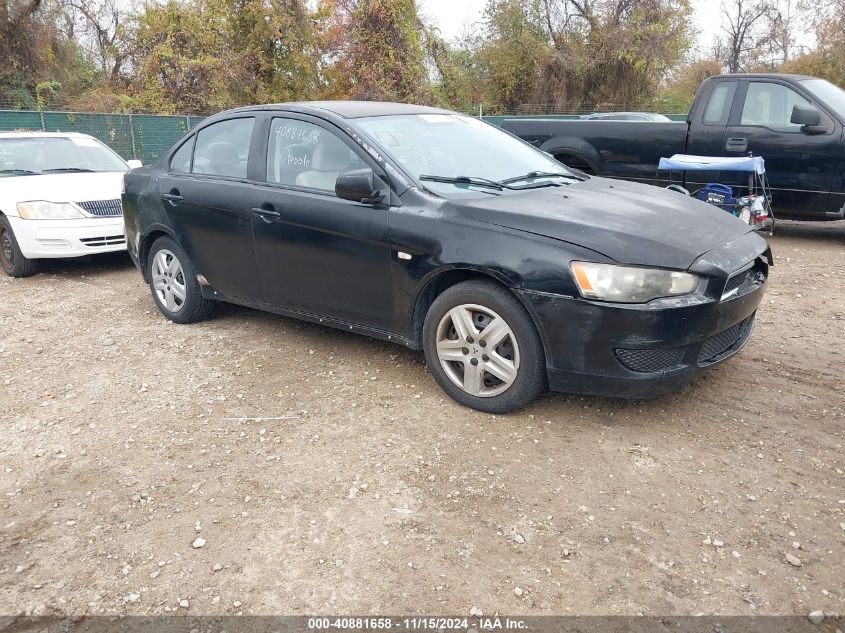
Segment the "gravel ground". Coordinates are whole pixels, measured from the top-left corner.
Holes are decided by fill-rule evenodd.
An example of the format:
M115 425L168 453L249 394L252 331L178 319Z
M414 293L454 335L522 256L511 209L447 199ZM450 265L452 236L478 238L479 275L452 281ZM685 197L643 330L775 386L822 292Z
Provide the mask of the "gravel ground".
M0 281L0 491L0 614L205 614L404 613L615 614L806 614L816 609L845 612L845 489L843 363L845 316L845 227L841 224L812 225L783 223L771 239L777 260L755 334L743 352L676 394L652 401L628 402L550 394L516 415L494 416L466 410L447 399L427 373L420 355L397 346L238 307L223 306L214 320L193 326L170 325L156 310L147 288L125 256L48 263L36 278Z

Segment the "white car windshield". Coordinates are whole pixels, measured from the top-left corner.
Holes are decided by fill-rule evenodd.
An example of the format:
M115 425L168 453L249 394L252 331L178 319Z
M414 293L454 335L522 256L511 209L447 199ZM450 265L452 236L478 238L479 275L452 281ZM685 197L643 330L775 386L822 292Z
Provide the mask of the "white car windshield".
M0 137L0 177L56 173L91 172L128 172L128 166L116 153L95 139L84 137Z
M390 155L430 189L446 196L472 190L475 194L480 189L523 188L537 186L548 186L552 181L564 178L578 178L563 165L549 156L493 126L472 117L452 114L419 114L360 118L356 121L361 128L377 140Z

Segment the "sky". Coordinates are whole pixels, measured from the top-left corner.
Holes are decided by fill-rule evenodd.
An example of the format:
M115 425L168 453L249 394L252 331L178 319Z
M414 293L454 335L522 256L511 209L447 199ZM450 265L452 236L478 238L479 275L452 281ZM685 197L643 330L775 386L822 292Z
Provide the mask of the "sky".
M476 32L480 27L481 14L487 0L417 0L423 16L440 29L442 35L449 40L461 35L465 29L472 29L468 32ZM711 47L715 37L720 32L720 12L721 0L698 0L693 3L695 7L695 26L698 33L696 48L702 53L706 53Z

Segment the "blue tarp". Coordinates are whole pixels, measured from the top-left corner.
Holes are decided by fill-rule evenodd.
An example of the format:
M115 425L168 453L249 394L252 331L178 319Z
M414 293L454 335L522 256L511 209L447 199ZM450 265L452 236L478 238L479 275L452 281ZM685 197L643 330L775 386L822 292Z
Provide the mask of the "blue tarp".
M764 158L760 157L712 157L676 154L669 158L660 158L658 170L695 171L743 172L750 173L765 174Z

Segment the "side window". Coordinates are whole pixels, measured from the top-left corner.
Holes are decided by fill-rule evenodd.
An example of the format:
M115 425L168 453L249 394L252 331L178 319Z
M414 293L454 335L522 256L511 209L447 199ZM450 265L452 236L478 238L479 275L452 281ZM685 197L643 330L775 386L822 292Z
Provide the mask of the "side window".
M170 170L176 172L190 173L192 149L193 150L194 137L193 136L186 140L182 145L172 156L170 162Z
M711 94L704 113L702 122L707 125L726 125L730 112L737 84L737 82L721 82L716 87Z
M369 167L355 152L334 133L326 129L308 122L293 119L275 118L271 125L268 151L267 178L268 182L334 192L337 178L341 173L350 170Z
M790 122L793 107L797 104L809 104L809 101L793 90L781 84L762 82L753 82L749 84L742 112L741 125L764 126L774 131L781 132L800 132L801 126Z
M251 138L254 125L254 117L225 120L211 125L203 129L197 134L194 152L193 173L225 176L243 178L247 177L247 165Z

